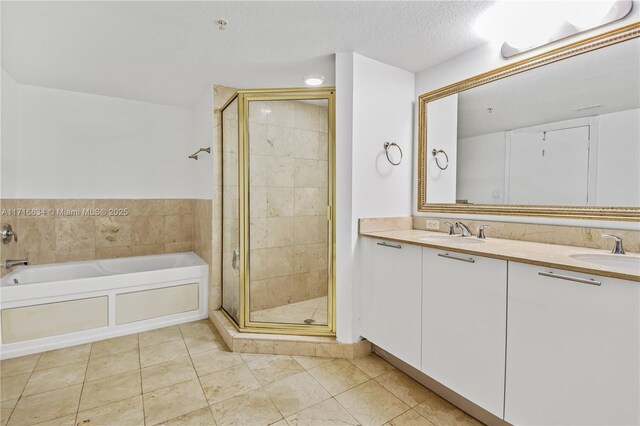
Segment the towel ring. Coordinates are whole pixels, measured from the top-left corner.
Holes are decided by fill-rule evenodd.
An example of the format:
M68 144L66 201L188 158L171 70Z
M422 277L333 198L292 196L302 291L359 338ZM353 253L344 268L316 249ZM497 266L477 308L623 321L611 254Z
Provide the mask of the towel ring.
M403 156L403 153L399 145L398 145L394 142L385 142L383 146L384 148L387 160L393 165L396 166L400 164L402 160ZM399 162L394 162L390 159L389 154L389 149L393 146L397 147L397 148L400 153L400 160L397 161Z
M435 159L436 165L442 170L448 169L448 165L449 161L448 156L445 151L433 149L432 151L432 155ZM440 163L437 156L437 155L441 153L444 154L446 162L445 166L443 168Z

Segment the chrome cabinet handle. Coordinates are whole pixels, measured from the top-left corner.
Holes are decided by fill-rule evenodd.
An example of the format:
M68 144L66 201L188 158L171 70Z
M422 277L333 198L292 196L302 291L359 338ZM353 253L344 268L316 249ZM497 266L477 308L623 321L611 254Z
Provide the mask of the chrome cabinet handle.
M235 249L233 250L232 263L232 268L236 271L238 271L239 267L238 268L239 253L237 249Z
M400 245L390 244L386 242L378 242L377 245L398 249L400 249L403 247Z
M538 275L553 278L571 281L586 284L600 286L602 282L591 279L586 279L558 274L556 274L550 271L551 272L538 272Z
M475 259L471 258L463 258L452 256L448 253L438 253L438 256L441 257L450 259L455 260L471 263L475 263Z

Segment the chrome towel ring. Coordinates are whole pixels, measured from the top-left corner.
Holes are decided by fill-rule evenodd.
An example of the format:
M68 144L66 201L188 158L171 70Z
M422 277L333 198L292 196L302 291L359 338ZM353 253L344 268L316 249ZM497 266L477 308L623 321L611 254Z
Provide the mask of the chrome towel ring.
M436 165L442 170L443 170L447 169L449 161L448 156L445 151L433 149L432 151L432 155L435 159ZM441 152L444 156L446 161L444 168L440 163L438 157L438 153L439 155Z
M398 145L394 142L385 142L383 146L386 156L387 160L393 165L396 166L400 164L402 160L403 156L403 153L399 145ZM390 159L389 154L389 150L392 146L396 147L400 153L400 159L396 162L394 162Z

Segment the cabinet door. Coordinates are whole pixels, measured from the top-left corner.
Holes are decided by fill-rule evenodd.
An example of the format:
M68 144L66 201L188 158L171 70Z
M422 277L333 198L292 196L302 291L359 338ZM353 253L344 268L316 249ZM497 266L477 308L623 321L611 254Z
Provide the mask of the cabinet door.
M513 424L593 425L640 424L640 283L510 262L509 268L508 321L505 420ZM587 284L559 278L556 275L600 282L601 285ZM550 272L557 277L542 276Z
M499 417L503 416L505 357L507 267L505 261L425 248L423 252L423 306L422 371L441 383Z
M421 247L378 240L367 239L367 278L364 284L363 329L364 337L390 353L416 368L420 367L421 334L420 330L421 324Z

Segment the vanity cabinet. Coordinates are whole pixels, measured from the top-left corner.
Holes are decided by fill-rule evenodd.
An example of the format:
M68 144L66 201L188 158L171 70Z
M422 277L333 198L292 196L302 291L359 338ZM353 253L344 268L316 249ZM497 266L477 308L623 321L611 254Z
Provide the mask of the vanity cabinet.
M422 346L422 371L431 377L500 418L503 417L505 360L507 281L507 261L423 247Z
M366 253L365 282L362 311L363 315L362 328L363 336L376 345L387 351L415 368L420 368L421 334L421 287L422 265L422 247L368 238L364 240Z
M630 425L640 423L640 283L513 262L509 262L508 323L505 410L505 420L513 424L572 424Z

